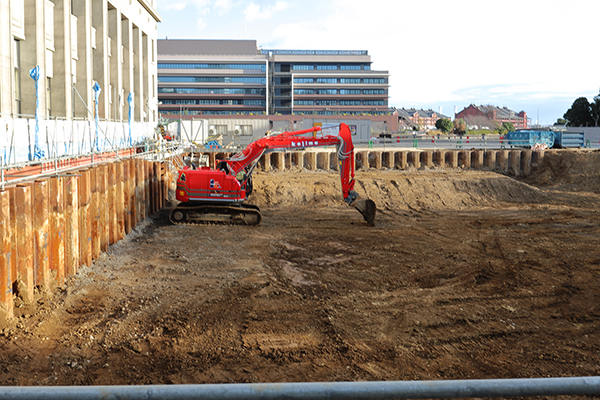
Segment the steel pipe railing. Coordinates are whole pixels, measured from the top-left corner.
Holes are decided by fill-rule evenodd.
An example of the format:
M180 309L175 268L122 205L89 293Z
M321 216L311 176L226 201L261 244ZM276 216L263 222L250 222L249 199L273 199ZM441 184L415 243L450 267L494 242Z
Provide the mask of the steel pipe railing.
M153 149L146 151L129 155L119 155L117 152L132 149L132 147L124 147L116 150L103 152L83 153L77 157L69 156L64 156L35 161L37 162L26 162L15 165L7 165L2 163L2 159L0 156L0 190L2 190L8 185L15 185L32 181L39 179L55 176L80 170L88 167L130 158L151 158L157 154L161 162L165 160L165 152L175 154L179 154L181 145L178 143L164 145L162 149ZM13 170L39 164L52 164L54 168L38 174L30 174L20 175L13 173L7 176L5 170ZM80 164L73 166L58 167L56 163L60 162L79 159L82 158L90 158L89 164ZM94 156L99 156L105 159L100 161L94 161ZM111 158L107 155L115 153Z
M555 396L564 395L600 395L600 376L591 377L464 380L356 382L284 383L248 384L165 385L125 386L80 386L40 387L0 387L0 398L7 400L76 400L117 399L122 400L155 399L172 400L270 400L281 399L310 400L325 399L332 400L454 398L491 397Z

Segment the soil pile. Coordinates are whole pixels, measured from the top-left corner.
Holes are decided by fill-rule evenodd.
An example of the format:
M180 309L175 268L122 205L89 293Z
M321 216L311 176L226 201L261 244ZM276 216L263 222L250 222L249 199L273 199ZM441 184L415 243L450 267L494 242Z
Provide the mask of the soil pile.
M532 186L515 180L506 176L478 171L458 171L454 170L436 171L414 171L410 172L392 171L372 171L360 172L355 187L360 196L372 199L380 210L458 210L476 206L481 207L495 206L499 203L537 203L549 200L546 193ZM274 206L296 207L300 206L323 207L338 204L343 200L340 179L336 173L307 173L314 178L307 181L306 174L297 174L285 172L265 173L259 174L254 178L256 190L249 200L262 208Z
M550 187L564 191L584 191L596 193L600 193L600 151L567 151L547 152L542 160L541 164L537 167L526 181L533 184L545 187Z

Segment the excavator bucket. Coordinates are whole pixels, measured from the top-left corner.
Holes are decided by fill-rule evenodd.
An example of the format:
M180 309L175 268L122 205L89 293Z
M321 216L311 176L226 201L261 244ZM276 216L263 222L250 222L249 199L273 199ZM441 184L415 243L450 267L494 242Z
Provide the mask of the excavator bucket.
M359 198L350 205L355 208L362 214L365 221L371 226L375 226L376 207L375 203L369 199L363 199Z

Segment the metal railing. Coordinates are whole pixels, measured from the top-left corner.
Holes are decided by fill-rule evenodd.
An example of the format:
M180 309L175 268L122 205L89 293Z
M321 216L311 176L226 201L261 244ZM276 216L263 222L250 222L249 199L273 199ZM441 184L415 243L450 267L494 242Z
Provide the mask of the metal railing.
M266 400L285 399L308 400L326 399L330 400L383 399L463 398L484 397L512 397L578 395L600 395L600 377L570 377L568 378L541 378L507 379L419 381L340 382L279 383L235 384L114 386L24 387L0 387L0 398L7 400L31 400L36 399L59 400L93 400L97 399L146 400L153 399L172 400Z

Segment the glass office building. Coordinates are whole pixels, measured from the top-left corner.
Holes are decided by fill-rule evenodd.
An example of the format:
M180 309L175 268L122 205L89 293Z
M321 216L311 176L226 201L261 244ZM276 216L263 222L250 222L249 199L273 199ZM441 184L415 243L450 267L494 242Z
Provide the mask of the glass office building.
M367 51L277 50L258 49L256 41L244 40L166 40L158 40L158 91L160 112L166 115L258 115L262 114L333 115L383 114L388 111L389 75L387 71L371 71L371 60Z

